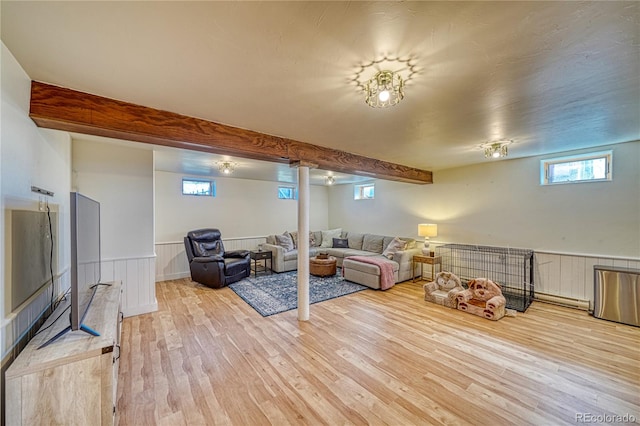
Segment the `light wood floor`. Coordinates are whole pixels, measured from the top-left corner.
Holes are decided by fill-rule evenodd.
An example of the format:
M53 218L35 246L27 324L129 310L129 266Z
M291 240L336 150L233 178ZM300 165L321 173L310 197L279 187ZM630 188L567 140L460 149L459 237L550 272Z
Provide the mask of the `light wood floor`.
M312 305L310 322L298 322L296 310L263 318L228 288L212 290L186 279L157 283L158 312L124 319L118 391L119 425L166 424L284 425L289 424L388 424L551 425L574 424L580 414L598 416L631 415L640 420L640 329L592 318L585 312L536 302L524 313L495 322L425 302L420 283L402 283L385 292L369 290ZM605 423L612 423L615 418L604 417Z

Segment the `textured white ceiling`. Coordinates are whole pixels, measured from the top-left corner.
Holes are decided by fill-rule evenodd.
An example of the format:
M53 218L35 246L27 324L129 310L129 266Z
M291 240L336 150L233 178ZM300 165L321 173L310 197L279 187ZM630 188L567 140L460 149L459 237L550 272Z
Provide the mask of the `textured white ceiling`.
M144 2L69 2L1 1L1 38L32 79L91 93L428 170L436 170L486 161L478 145L497 139L513 139L509 158L537 155L640 139L640 2ZM407 60L414 66L404 101L394 107L379 110L368 107L356 83L372 76L379 67L393 68L408 77ZM160 156L167 168L198 168L198 157L187 153L171 157L167 150ZM386 57L391 59L362 70L361 66Z

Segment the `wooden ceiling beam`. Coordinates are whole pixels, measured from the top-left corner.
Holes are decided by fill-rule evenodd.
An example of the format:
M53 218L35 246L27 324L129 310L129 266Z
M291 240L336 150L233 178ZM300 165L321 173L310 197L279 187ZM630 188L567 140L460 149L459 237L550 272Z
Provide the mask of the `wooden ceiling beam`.
M186 149L282 163L306 162L316 164L322 169L389 180L421 184L432 183L432 172L387 162L337 150L230 126L81 92L44 83L33 81L31 85L30 118L40 127Z

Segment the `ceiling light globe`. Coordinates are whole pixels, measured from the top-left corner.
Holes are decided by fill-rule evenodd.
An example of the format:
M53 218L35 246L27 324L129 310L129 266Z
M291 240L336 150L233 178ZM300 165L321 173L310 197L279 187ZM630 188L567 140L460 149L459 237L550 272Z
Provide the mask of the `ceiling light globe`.
M498 158L500 155L501 154L497 151L494 151L492 155L493 158Z
M385 102L389 100L390 96L390 94L388 90L384 90L379 93L378 97L381 102Z

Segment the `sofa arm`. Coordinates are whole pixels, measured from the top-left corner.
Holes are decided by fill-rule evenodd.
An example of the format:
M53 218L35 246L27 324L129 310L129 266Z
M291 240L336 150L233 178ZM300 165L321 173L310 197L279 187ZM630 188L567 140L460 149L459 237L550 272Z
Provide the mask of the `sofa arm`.
M456 296L459 303L463 302L465 303L469 301L472 297L472 293L471 290L467 290L469 289L456 293L458 294Z
M454 288L448 291L447 294L447 298L449 301L451 306L455 308L459 300L458 295L466 290L462 287L454 287Z
M465 289L464 288L460 286L457 286L447 292L448 297L455 299L459 293L465 291Z
M429 282L425 284L424 283L423 288L426 294L430 294L437 290L437 286L435 282Z
M489 299L486 304L486 307L491 310L496 310L506 305L506 299L501 295L497 296L495 296Z
M411 262L413 258L414 255L418 255L422 253L420 248L414 248L412 249L402 250L395 253L394 252L393 260L394 260L399 263L407 262Z
M421 249L415 248L416 249L411 249L398 251L393 254L393 260L397 262L397 263L401 265L407 263L411 263L413 260L413 256L421 254Z
M226 251L224 257L227 258L249 258L250 254L251 253L247 250L237 250L233 251Z
M263 250L271 251L272 255L272 270L276 272L284 272L284 255L285 253L283 247L277 245L267 244L263 244Z

